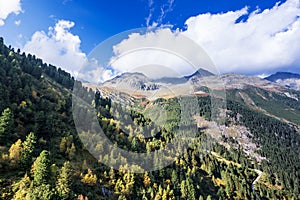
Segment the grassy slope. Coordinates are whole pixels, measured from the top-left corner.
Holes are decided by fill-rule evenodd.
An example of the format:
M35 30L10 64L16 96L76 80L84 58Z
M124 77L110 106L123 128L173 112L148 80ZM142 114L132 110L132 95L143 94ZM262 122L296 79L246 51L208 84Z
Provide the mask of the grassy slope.
M247 94L251 99L251 100L255 102L256 107L260 108L266 111L270 114L282 119L284 119L295 124L300 125L300 102L294 99L288 97L283 94L280 94L267 91L257 88L252 87L244 90L232 90L228 91L227 96L227 98L236 101L245 105L249 107L248 103L244 101L240 95L237 93L242 92L243 92ZM299 96L300 96L300 93L298 92L293 91L293 93Z

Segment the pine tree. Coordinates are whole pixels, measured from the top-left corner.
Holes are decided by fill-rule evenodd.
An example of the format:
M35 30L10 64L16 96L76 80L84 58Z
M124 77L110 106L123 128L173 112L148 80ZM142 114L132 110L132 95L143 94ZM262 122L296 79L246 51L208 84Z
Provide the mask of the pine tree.
M55 194L53 190L50 185L51 184L46 184L42 183L41 185L31 188L29 192L28 192L26 196L26 200L28 199L33 200L49 200L54 199L54 196Z
M21 158L21 162L24 167L27 167L31 165L33 153L35 146L36 142L36 138L34 133L32 131L26 138L22 145Z
M14 118L12 113L10 109L8 108L6 108L2 113L1 117L0 118L0 141L3 142L7 140L7 138L9 138L12 133L14 121Z
M34 174L34 184L37 186L39 186L43 184L46 184L48 181L50 173L50 167L49 152L45 150L43 150L40 154L40 155L36 160L36 164Z
M185 182L185 180L182 180L181 184L180 185L181 196L183 199L187 198L187 194L188 196Z
M13 199L16 200L22 200L26 199L26 196L30 190L30 186L31 182L29 177L28 177L26 173L25 176L19 181L13 185L13 190L15 193Z
M137 140L135 136L132 140L131 145L131 147L133 151L137 151L138 147Z
M188 190L187 195L188 199L191 200L196 200L195 195L195 191L192 181L189 179L187 179L186 182L187 192Z
M177 181L178 179L178 178L177 174L175 170L172 171L171 180L174 185Z
M71 167L69 162L65 162L62 168L61 169L60 173L57 180L56 186L56 190L58 194L59 198L59 199L63 200L72 198L71 197Z

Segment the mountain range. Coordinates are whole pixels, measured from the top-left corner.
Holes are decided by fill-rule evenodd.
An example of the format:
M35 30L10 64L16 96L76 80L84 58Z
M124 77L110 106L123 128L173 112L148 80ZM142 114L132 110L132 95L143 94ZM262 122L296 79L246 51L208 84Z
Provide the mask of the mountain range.
M0 37L0 199L40 199L44 200L67 199L245 199L299 199L300 163L299 155L300 149L300 92L265 79L237 74L226 74L218 76L201 70L189 76L178 78L164 78L153 80L141 73L124 73L100 85L75 80L70 74L61 69L46 63L34 55L23 53L5 45ZM169 149L166 155L168 160L174 160L168 166L157 170L138 173L129 168L126 155L117 152L115 147L137 154L156 151L165 147L174 140L179 142L175 149ZM134 165L134 169L140 169L142 165L149 166L159 165L160 159L149 160ZM105 136L113 145L107 145L104 138L92 129L100 125ZM224 121L217 121L212 117L217 114L223 114ZM121 162L121 166L117 168L104 164L108 162L114 163ZM196 140L190 141L186 134L192 130ZM213 110L214 103L223 102L226 104ZM190 142L187 148L183 149L180 143L186 141ZM95 114L95 123L89 120L91 114ZM185 110L190 112L185 116ZM76 121L76 115L81 117ZM93 154L100 151L100 155Z
M151 79L141 73L129 73L129 72L119 75L112 79L107 81L100 85L94 85L94 88L99 86L102 90L111 89L129 94L135 97L148 97L153 96L150 98L167 98L172 97L175 95L179 96L184 95L207 93L209 89L214 90L222 90L245 89L251 87L261 88L261 89L272 92L276 92L284 94L289 90L286 89L295 89L279 83L279 76L281 81L283 76L272 75L268 78L262 79L258 77L238 74L233 74L215 75L205 70L200 69L191 75L178 78L166 77L158 79ZM290 80L290 76L285 76L284 80ZM90 88L93 84L86 83ZM298 77L295 73L293 77Z
M265 79L276 83L295 90L300 90L300 75L298 74L287 72L278 72L276 73L265 78Z

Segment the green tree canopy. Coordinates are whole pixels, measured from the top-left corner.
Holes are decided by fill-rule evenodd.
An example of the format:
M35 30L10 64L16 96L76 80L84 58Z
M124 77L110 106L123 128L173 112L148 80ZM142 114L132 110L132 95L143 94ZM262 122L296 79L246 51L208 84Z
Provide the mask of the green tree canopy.
M7 138L11 135L13 130L14 118L12 113L10 109L8 108L6 108L2 113L1 117L0 118L0 141L5 142Z
M40 154L40 155L36 160L34 174L34 184L37 186L44 184L45 184L49 181L48 180L50 173L50 167L49 152L45 150L43 150Z
M33 153L35 146L36 142L36 138L34 133L32 131L26 138L25 142L24 140L22 147L23 146L21 154L21 161L22 165L26 167L31 165Z
M65 162L59 174L56 185L56 190L58 194L59 198L59 199L63 200L70 199L71 197L71 167L69 162Z

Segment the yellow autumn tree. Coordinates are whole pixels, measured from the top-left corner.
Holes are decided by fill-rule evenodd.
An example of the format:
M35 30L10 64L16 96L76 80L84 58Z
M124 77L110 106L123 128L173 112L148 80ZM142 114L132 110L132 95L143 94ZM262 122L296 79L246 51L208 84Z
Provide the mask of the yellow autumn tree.
M81 178L81 182L87 184L91 186L95 186L97 182L97 177L95 173L94 175L91 169L88 169L88 173L84 175L82 179Z
M18 163L20 161L22 146L22 142L20 138L19 140L18 140L13 144L12 145L9 150L9 158L12 163Z

